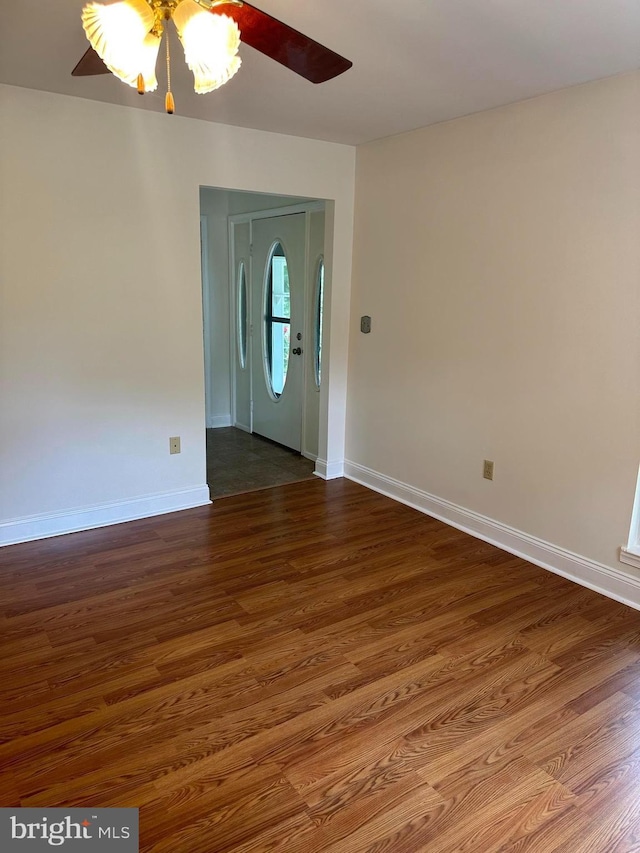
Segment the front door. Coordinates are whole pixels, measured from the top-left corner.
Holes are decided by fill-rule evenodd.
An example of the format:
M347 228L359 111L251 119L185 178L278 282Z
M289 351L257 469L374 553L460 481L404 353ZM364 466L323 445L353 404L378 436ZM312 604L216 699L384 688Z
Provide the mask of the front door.
M252 321L253 431L263 436L296 450L301 451L302 424L304 329L305 307L304 303L306 262L305 251L306 218L304 213L254 220L252 235Z

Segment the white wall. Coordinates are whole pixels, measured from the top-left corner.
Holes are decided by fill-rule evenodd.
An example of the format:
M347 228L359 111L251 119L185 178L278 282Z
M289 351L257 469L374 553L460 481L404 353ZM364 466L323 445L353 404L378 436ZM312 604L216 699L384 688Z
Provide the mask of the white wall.
M202 501L205 480L203 347L199 238L199 186L211 186L335 199L336 220L334 289L336 342L331 361L337 412L345 406L347 320L352 246L354 148L214 124L1 85L0 189L0 542L68 528L93 506L92 523L103 523L112 508L126 506L121 515L160 510L149 496L173 496L162 508ZM330 452L343 453L345 432L333 417L327 435ZM182 454L169 456L168 437L182 436Z
M499 541L516 530L554 545L556 557L578 555L618 570L617 548L626 541L640 452L640 75L634 74L592 83L358 148L347 446L348 470L355 477L437 509L472 525L492 519L500 525L484 527ZM482 479L482 459L495 460L495 481ZM372 315L373 333L359 333L359 316Z
M208 301L209 317L204 329L209 338L209 364L205 364L206 427L229 426L231 422L230 345L229 318L230 314L229 297L229 256L227 226L229 195L227 191L200 188L200 211L206 218L207 227L206 266L204 287L208 288Z

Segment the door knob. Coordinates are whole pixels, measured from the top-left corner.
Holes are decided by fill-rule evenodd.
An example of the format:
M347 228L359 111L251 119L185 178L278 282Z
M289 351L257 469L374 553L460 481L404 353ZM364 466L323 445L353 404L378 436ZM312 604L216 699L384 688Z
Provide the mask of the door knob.
M302 353L302 348L300 347L296 347L292 349L292 353L295 355L301 355Z

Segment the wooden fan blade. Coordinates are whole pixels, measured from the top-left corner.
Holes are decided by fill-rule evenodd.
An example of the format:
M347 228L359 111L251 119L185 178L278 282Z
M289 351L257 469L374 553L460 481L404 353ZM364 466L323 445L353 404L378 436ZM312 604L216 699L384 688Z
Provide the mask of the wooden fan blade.
M90 76L102 74L111 73L94 49L90 46L71 72L73 76Z
M222 13L234 19L240 28L241 40L255 49L278 62L313 83L321 83L336 77L352 67L352 62L268 14L244 1L242 6L229 5L225 4L211 9L212 13Z

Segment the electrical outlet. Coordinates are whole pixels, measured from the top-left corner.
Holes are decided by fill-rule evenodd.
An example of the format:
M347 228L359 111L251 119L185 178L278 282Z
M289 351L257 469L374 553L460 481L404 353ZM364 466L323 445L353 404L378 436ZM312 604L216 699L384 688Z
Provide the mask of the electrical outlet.
M170 454L179 454L181 451L181 447L180 436L176 437L170 437L169 442L170 440Z
M494 462L489 460L484 460L483 467L483 477L489 480L493 480L494 472Z

